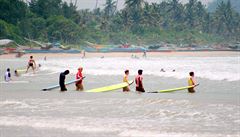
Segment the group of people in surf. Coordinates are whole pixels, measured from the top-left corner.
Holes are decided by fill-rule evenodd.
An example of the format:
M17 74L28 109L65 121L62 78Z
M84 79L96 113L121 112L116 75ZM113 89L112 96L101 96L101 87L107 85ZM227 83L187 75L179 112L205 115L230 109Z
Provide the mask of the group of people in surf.
M30 67L31 69L32 67L33 73L35 73L36 65L36 63L34 59L33 60L33 56L30 56L27 67L26 72L27 73ZM9 69L8 67L6 73L5 71L4 79L7 83L8 82L12 80L11 77L10 67ZM19 74L18 70L16 70L14 71L15 75L15 76L19 76ZM41 66L40 63L39 66Z
M76 79L75 85L77 91L82 91L84 90L83 81L84 77L82 73L83 69L82 67L79 67L75 77ZM143 84L143 70L139 69L138 71L138 75L135 77L136 91L141 92L145 92L145 90ZM65 70L64 72L60 73L59 80L60 91L67 91L67 89L65 85L65 76L69 74L69 70ZM188 83L189 86L193 86L192 88L188 88L188 90L190 93L194 93L195 92L194 87L195 84L196 86L196 81L194 77L194 72L190 72L189 74ZM129 87L131 83L130 84L128 78L129 74L129 70L125 70L124 74L123 81L124 82L128 83L128 86L124 87L123 88L123 92L128 92L130 91L130 87ZM35 74L36 64L36 63L32 56L30 56L27 67L26 72L27 73L30 67L31 68ZM7 82L11 80L11 77L10 68L8 68L4 76L4 80ZM15 71L15 75L18 76L18 73L16 69ZM46 57L43 59L46 60Z
M143 70L139 69L138 71L138 75L135 77L136 91L139 92L145 92L145 90L143 84ZM76 74L76 84L75 82L76 90L78 91L82 91L84 90L83 85L83 79L84 77L82 73L83 69L84 68L80 67L79 66L78 71ZM60 91L67 91L67 89L65 85L65 76L69 74L69 70L65 70L64 72L60 73L59 82L60 87ZM193 87L189 88L188 89L189 93L193 93L195 92L194 88L194 85L196 85L196 82L194 76L194 72L191 72L189 73L190 77L188 79L188 85ZM129 83L128 84L128 86L124 87L123 88L123 92L128 92L130 91L130 87L129 87L131 83L130 84L128 79L129 75L129 70L125 70L123 78L123 82Z

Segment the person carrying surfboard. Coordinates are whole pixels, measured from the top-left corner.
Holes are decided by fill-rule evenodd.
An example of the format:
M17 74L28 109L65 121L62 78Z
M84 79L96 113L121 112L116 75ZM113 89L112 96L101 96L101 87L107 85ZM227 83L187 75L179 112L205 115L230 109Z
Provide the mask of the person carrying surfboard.
M143 70L138 70L138 74L135 78L136 87L136 91L141 92L145 92L145 90L143 86L143 79L142 74Z
M29 68L31 67L34 73L35 73L36 64L34 58L33 60L33 56L30 56L30 59L29 59L27 68L26 73L27 73Z
M130 90L129 86L130 84L128 80L129 70L125 70L125 74L123 78L123 82L129 83L128 84L128 86L124 87L123 88L123 92L129 92Z
M65 85L65 79L66 75L70 74L69 73L69 70L65 70L64 72L60 73L59 79L60 91L67 91L67 89Z
M80 68L79 66L78 71L76 75L76 80L80 79L82 80L76 81L75 86L76 86L76 90L79 91L79 90L82 91L84 90L83 83L83 79L82 81L83 77L83 73L82 75L83 68L81 66Z
M194 76L194 72L191 72L189 73L190 77L188 79L188 85L190 86L195 86L196 85L196 81ZM188 88L188 92L190 93L194 93L195 92L194 87L190 88Z

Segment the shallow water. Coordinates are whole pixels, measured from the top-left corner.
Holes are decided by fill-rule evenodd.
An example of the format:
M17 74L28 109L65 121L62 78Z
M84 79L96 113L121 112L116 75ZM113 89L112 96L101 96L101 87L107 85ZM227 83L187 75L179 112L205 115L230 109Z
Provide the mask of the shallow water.
M144 83L146 91L151 91L182 86L186 85L186 78L189 70L185 68L189 67L196 72L198 81L201 85L196 88L197 93L191 94L184 90L171 93L157 93L153 94L147 93L139 94L135 92L123 93L119 90L114 92L98 93L87 93L74 91L74 85L68 86L68 92L62 93L57 90L45 92L39 90L43 88L58 83L58 75L59 71L69 67L73 73L78 64L75 58L66 58L50 60L40 63L44 66L34 74L25 74L18 78L14 77L14 80L20 80L29 81L29 83L0 84L0 132L2 137L23 136L39 137L46 136L68 137L87 136L112 136L127 137L131 136L135 137L139 136L150 137L165 137L169 136L178 137L213 137L240 136L240 96L239 71L237 68L239 65L238 58L230 57L227 58L221 57L205 57L205 61L201 61L199 57L192 59L190 63L183 63L191 58L186 57L170 57L164 59L160 58L140 59L112 58L106 58L102 59L94 58L90 58L78 61L83 65L86 78L84 82L85 89L89 89L121 82L124 68L120 67L125 64L130 70L130 79L135 78L133 73L137 70L139 66L144 69ZM10 61L13 68L23 66L23 60L8 59L9 60L1 60L1 78L6 67ZM154 69L163 67L167 70L176 69L176 72L162 74ZM217 76L213 78L206 75L214 72ZM74 75L72 74L67 77L67 81L73 79ZM167 60L169 60L173 67L169 67ZM233 78L222 74L228 74L235 77ZM214 71L214 62L217 62L215 67L217 71ZM202 64L197 66L191 65L193 63L198 64ZM130 87L134 92L134 84ZM68 63L76 65L67 65ZM150 70L155 71L153 74ZM143 64L139 64L142 60Z

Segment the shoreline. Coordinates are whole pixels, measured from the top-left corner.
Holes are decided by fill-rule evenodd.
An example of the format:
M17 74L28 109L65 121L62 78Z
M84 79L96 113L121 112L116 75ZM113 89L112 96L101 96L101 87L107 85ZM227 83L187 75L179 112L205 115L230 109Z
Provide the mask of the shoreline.
M207 57L228 56L240 56L240 52L238 51L190 51L192 52L186 51L171 51L167 52L147 52L147 57L165 57L163 56L172 57L184 56L197 57ZM110 52L104 53L94 52L96 53L90 52L85 52L86 56L85 56L86 58L93 57L131 57L132 55L136 55L137 57L141 57L143 56L143 52ZM81 53L26 53L28 54L24 54L21 58L25 58L31 56L29 55L33 55L35 58L50 57L81 57L84 55ZM0 59L16 58L16 53L12 53L10 54L6 54L0 55Z

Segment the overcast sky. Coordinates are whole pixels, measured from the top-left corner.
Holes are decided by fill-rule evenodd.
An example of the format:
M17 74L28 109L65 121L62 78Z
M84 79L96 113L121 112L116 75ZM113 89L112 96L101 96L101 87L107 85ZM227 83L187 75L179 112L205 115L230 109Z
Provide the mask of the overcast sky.
M94 9L96 4L96 1L98 1L98 7L102 8L104 5L106 0L77 0L77 3L78 9ZM119 9L123 8L125 0L118 0L118 9ZM208 3L214 1L212 0L198 0L200 1L204 4L207 5ZM159 2L163 0L145 0L143 1L152 2ZM185 3L189 1L190 0L179 0L183 3ZM74 4L75 0L63 0L68 2L73 1Z

